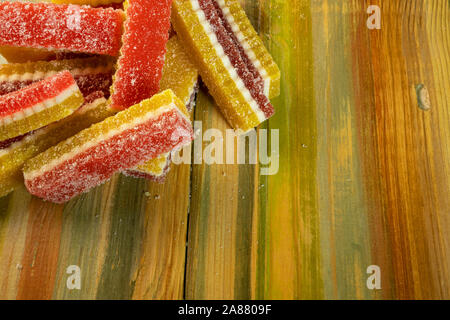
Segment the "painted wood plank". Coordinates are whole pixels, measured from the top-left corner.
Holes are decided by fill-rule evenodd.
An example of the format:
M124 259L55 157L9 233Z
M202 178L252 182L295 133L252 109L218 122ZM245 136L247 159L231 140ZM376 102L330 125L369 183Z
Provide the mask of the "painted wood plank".
M220 165L194 164L173 166L165 185L159 185L117 175L111 182L60 207L32 198L23 188L0 200L0 298L61 299L95 298L174 299L186 298L213 299L253 298L266 299L310 299L450 298L450 292L450 197L450 77L449 3L441 0L358 1L310 0L243 0L242 4L282 70L282 95L273 101L278 114L259 129L279 130L280 168L275 176L261 176L259 165ZM202 123L203 133L215 127L224 137L228 126L204 89L199 95L195 118ZM373 264L381 266L382 290L371 291L366 288L366 268ZM382 16L382 30L369 30L366 25L368 5L380 5ZM67 268L77 264L81 271L81 290L67 290ZM418 101L417 89L426 90L430 101ZM193 151L194 156L210 145L211 141L203 143L203 149Z

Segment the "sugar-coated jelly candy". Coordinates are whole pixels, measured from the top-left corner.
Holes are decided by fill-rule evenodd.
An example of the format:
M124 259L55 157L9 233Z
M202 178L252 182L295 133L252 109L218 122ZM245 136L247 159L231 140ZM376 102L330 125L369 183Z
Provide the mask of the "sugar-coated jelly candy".
M84 100L82 95L72 75L69 71L63 71L45 79L30 85L20 90L1 96L0 97L0 141L16 137L47 125L68 116L81 106Z
M132 168L148 160L190 143L193 138L193 130L186 108L171 90L167 90L150 98L84 130L33 158L25 163L24 170L25 185L31 194L56 203L63 203L80 194L86 192L90 189L105 182L116 172Z
M55 74L61 71L67 70L71 72L81 92L85 96L97 91L102 91L106 97L109 95L109 89L112 82L112 77L114 66L114 58L106 56L97 57L44 61L21 63L13 63L0 65L0 95L2 95L19 90L35 82L39 81Z
M246 132L270 117L274 114L274 109L268 98L279 94L280 71L250 23L244 12L236 0L174 0L172 22L176 32L199 69L201 76L225 117L233 128Z
M167 43L167 51L160 84L161 90L171 89L176 95L186 106L189 112L191 111L198 84L198 71L187 55L177 36L173 36ZM138 166L136 168L127 170L124 173L131 176L153 180L159 182L163 182L166 175L170 167L170 153L168 153Z
M7 46L36 48L57 49L102 54L116 56L120 50L123 19L123 12L119 10L98 8L74 5L58 5L50 3L4 2L0 2L0 46Z
M166 45L169 35L171 7L172 0L127 0L124 6L126 15L126 19L124 25L124 33L122 39L123 44L120 50L120 55L117 66L118 65L111 91L111 97L112 107L119 110L125 109L145 99L147 99L159 91L159 83L162 75L162 71L166 49Z
M12 191L17 187L23 184L23 180L22 167L25 162L51 147L72 136L95 123L102 121L108 117L114 115L116 112L112 110L104 97L102 92L96 92L86 97L86 103L71 115L57 122L19 137L2 142L0 142L0 198Z

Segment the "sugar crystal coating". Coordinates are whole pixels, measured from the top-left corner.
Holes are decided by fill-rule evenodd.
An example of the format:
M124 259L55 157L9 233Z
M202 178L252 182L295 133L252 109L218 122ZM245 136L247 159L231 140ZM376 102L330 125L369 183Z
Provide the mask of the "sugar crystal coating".
M58 203L65 202L78 195L106 181L116 172L125 170L174 149L179 148L191 142L193 138L193 132L191 123L187 117L187 112L181 101L175 96L171 90L167 90L98 123L42 153L25 164L24 170L25 184L31 193L44 199Z
M45 3L0 2L0 46L7 46L58 49L91 53L105 54L114 56L118 54L124 13L120 10L107 9L73 5L60 5Z
M220 8L226 20L233 20L228 22L230 27L242 48L241 48L246 54L264 79L264 81L269 83L268 94L268 98L274 98L280 95L280 82L281 74L279 68L266 48L258 34L253 27L246 14L239 2L239 0L213 0ZM264 74L261 74L262 70Z
M96 92L86 97L86 103L71 115L59 121L15 139L0 143L0 197L5 195L23 183L23 179L22 168L25 162L51 147L72 136L95 123L102 121L115 113L109 106L106 100L103 96L102 92Z
M32 84L20 90L1 96L0 97L0 141L6 140L24 134L28 132L42 127L48 124L61 119L73 113L83 102L83 97L73 77L69 71L63 71L43 80Z
M264 93L264 83L259 73L249 59L240 45L229 24L217 3L213 0L198 0L200 7L203 11L207 20L212 27L219 43L228 57L232 66L236 71L238 75L242 80L245 86L249 91L251 96L256 102L266 118L272 117L274 110L268 98Z
M191 110L193 97L195 96L198 80L198 71L187 55L177 36L173 36L167 43L167 51L160 84L162 90L171 89L176 95L186 106L189 112ZM159 182L163 182L166 175L170 167L170 153L148 161L133 169L125 170L125 174L139 178L143 178Z
M267 56L273 61L259 38L259 42L245 35L250 33L244 27L249 25L248 20L245 16L239 15L243 12L238 3L240 14L236 15L235 3L227 4L223 1L209 0L174 0L174 8L172 18L172 23L182 43L189 48L188 52L197 66L204 81L230 125L236 129L241 129L245 132L256 126L273 114L273 108L266 97L272 92L276 93L276 89L272 90L272 77L277 78L278 69L274 63L270 64L270 69L276 71L268 73L265 68L269 65L266 60ZM258 76L254 69L263 70L267 75ZM270 83L270 89L267 85L262 86L261 79ZM251 54L247 54L247 48L252 49ZM247 44L252 39L252 45ZM230 19L230 13L234 19Z
M107 56L98 57L45 61L22 63L13 63L0 65L0 95L2 95L19 90L33 83L55 74L55 73L66 70L70 71L74 78L80 90L85 97L96 91L102 91L105 96L109 96L109 88L111 84L114 64L114 59Z
M160 91L171 89L180 100L187 106L188 106L195 88L198 82L198 70L190 59L181 43L180 42L177 36L173 36L167 43L167 50L165 62L163 67L162 76L160 83Z
M169 36L171 4L173 0L129 0L125 3L126 13L126 19L124 25L124 32L122 40L123 44L120 50L121 54L119 58L117 71L114 77L114 81L111 95L112 107L121 110L129 107L145 99L147 99L159 91L159 82L161 78L167 41Z

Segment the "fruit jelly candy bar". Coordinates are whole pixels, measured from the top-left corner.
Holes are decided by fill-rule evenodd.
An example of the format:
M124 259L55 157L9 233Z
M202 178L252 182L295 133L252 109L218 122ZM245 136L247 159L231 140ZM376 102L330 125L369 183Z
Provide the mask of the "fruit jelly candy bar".
M274 98L280 95L280 81L281 75L278 67L255 30L238 0L213 0L215 5L222 13L224 19L224 23L227 29L234 38L236 42L240 44L240 51L244 51L248 59L250 59L254 66L259 72L265 83L265 93L270 98Z
M198 71L187 55L177 36L173 36L167 43L167 50L165 62L162 73L162 77L160 83L161 90L171 89L184 104L190 112L195 97L198 81ZM170 153L151 160L133 169L125 170L124 174L140 178L145 178L159 182L163 182L166 175L170 167Z
M82 130L115 114L103 96L102 92L96 92L86 98L86 103L70 116L59 121L15 139L8 140L8 143L0 143L0 198L12 191L17 187L23 184L23 179L22 168L25 162L42 152L64 140L69 138Z
M114 65L113 57L103 56L101 57L96 57L76 59L47 61L43 61L0 65L0 95L2 95L19 90L37 81L39 81L55 74L58 72L66 70L70 71L83 95L87 96L91 93L97 91L103 91L105 95L109 95L109 88L111 84Z
M47 150L26 163L24 167L25 185L32 194L47 200L58 203L63 203L80 194L86 192L90 189L105 182L116 172L134 167L148 160L190 143L193 138L193 130L186 108L170 89L152 97L80 132L76 135Z
M81 106L84 100L82 95L73 77L69 71L63 71L43 80L32 84L20 90L1 96L0 97L0 141L6 140L45 126L68 116Z
M118 54L120 46L123 20L123 12L119 10L107 9L73 5L59 5L46 3L0 2L0 45L5 46L58 49L91 53L105 54L114 56Z
M236 20L242 21L242 29L246 24L248 28L242 31L230 12L234 6L226 7L222 9L223 1L205 0L174 0L172 22L175 29L180 39L186 47L190 48L189 53L198 66L203 79L228 122L236 129L241 129L245 132L256 126L273 114L274 110L268 99L271 91L275 96L279 75L279 70L250 24L245 16L236 16ZM252 33L256 37L249 37ZM238 3L238 7L243 12Z
M126 14L126 19L124 25L124 33L122 39L123 43L117 65L117 69L111 91L111 97L112 107L119 110L125 109L145 99L147 99L159 91L159 83L162 75L162 71L166 49L166 45L169 35L171 7L172 0L127 0L124 6Z

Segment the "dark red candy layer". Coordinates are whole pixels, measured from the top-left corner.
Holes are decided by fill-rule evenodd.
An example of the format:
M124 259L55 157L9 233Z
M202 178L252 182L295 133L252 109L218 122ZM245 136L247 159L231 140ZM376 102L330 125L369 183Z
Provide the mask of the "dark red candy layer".
M174 109L157 117L118 134L113 137L99 143L95 146L81 152L69 160L48 171L32 180L26 180L26 186L32 194L53 202L60 203L68 201L73 197L86 191L106 181L116 172L132 168L148 160L170 151L177 147L185 144L193 139L193 131L190 123Z
M120 49L123 18L122 12L118 10L97 8L92 8L87 6L67 5L58 5L46 3L0 2L0 45L7 46L57 49L90 53L117 55Z
M264 91L264 81L262 77L257 69L251 61L242 45L237 38L237 37L233 31L231 26L226 19L217 1L213 0L212 1L222 24L228 33L231 39L239 51L241 57L247 67L249 72L253 74L255 81L255 86L257 86L259 90Z
M225 19L218 4L213 0L198 0L201 8L215 33L219 42L225 53L229 58L237 73L244 83L245 86L249 91L251 95L267 118L271 117L274 113L274 109L264 91L264 83L261 77L245 53L243 48L239 43L236 37L232 31L231 27Z

